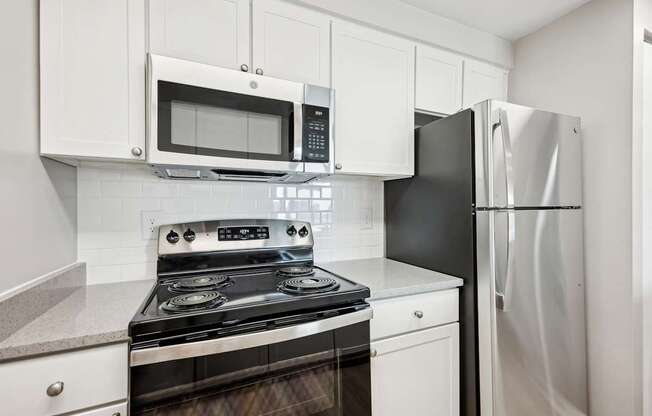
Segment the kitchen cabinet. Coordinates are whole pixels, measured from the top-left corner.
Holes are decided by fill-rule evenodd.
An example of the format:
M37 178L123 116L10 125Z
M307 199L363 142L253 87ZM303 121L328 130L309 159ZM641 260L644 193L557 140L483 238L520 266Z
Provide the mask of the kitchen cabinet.
M0 400L3 404L3 414L12 415L51 415L72 412L127 400L128 390L128 350L126 342L104 346L16 361L0 364L0 380L11 380L11 383L0 390ZM98 413L88 412L81 415L103 416L108 413Z
M277 0L254 0L250 6L249 0L195 0L191 2L183 0L149 0L149 29L150 49L152 53L255 73L300 82L326 86L330 86L330 19L327 15Z
M372 406L374 416L392 416L400 414L408 414L412 416L459 416L459 376L459 293L458 288L440 291L370 301L374 315L370 323L371 347Z
M252 46L253 70L257 73L298 82L330 87L330 19L327 15L277 0L255 0L252 5L252 27L253 33Z
M416 109L439 114L453 114L462 108L462 101L463 58L458 55L422 45L416 45L416 80L415 103Z
M149 0L149 38L151 53L240 70L242 65L249 67L250 45L250 17L249 0Z
M414 416L459 416L459 327L457 323L424 330L373 342L371 346L372 350L371 368L372 380L372 410L374 416L393 416L403 414Z
M125 160L144 160L145 138L145 0L49 0L40 2L40 80L41 154L55 157L94 158Z
M467 59L464 64L463 108L467 108L479 102L489 99L507 100L508 71L485 63Z
M332 25L332 65L331 69L332 83L335 90L335 160L337 173L373 175L389 177L413 176L414 169L414 44L404 39L354 24L336 21Z

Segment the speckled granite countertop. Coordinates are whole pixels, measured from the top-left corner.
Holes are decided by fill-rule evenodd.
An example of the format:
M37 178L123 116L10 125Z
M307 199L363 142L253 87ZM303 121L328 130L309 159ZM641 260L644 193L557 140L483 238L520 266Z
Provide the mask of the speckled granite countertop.
M36 355L53 353L96 345L106 344L128 340L128 324L154 283L152 280L84 286L76 290L69 296L0 342L0 361L18 359Z
M366 259L331 262L316 264L320 267L370 288L371 294L370 300L374 300L455 288L463 285L463 280L459 278L385 258L371 258Z

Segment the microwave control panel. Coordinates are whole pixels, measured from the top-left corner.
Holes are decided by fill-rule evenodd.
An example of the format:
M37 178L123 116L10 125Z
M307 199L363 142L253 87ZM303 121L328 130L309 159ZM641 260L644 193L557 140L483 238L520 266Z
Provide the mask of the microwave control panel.
M317 162L328 163L330 151L330 137L329 108L303 104L303 162Z

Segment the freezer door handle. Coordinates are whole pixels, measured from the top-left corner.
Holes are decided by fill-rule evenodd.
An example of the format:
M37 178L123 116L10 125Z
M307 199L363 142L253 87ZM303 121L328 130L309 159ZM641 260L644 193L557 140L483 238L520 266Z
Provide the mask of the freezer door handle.
M507 112L505 109L499 109L494 112L494 117L493 131L496 131L497 127L501 127L503 158L505 173L506 203L506 208L513 208L515 203L514 199L513 158L512 145Z
M515 212L512 210L506 210L507 220L507 231L506 264L505 274L503 278L502 287L499 286L497 281L494 281L496 306L497 309L504 312L509 311L510 307L512 287L512 283L514 274L514 247L516 230L515 219Z

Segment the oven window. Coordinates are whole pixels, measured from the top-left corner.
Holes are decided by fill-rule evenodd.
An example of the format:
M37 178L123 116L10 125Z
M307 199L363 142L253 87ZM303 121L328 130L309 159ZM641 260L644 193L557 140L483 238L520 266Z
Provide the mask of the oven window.
M237 416L247 415L256 416L331 416L352 415L371 416L368 329L368 322L347 327L344 331L337 330L276 344L198 358L184 359L131 368L131 415L158 416L178 415Z
M249 159L279 160L290 161L291 124L293 103L276 100L159 81L158 124L158 144L159 150L181 153Z

